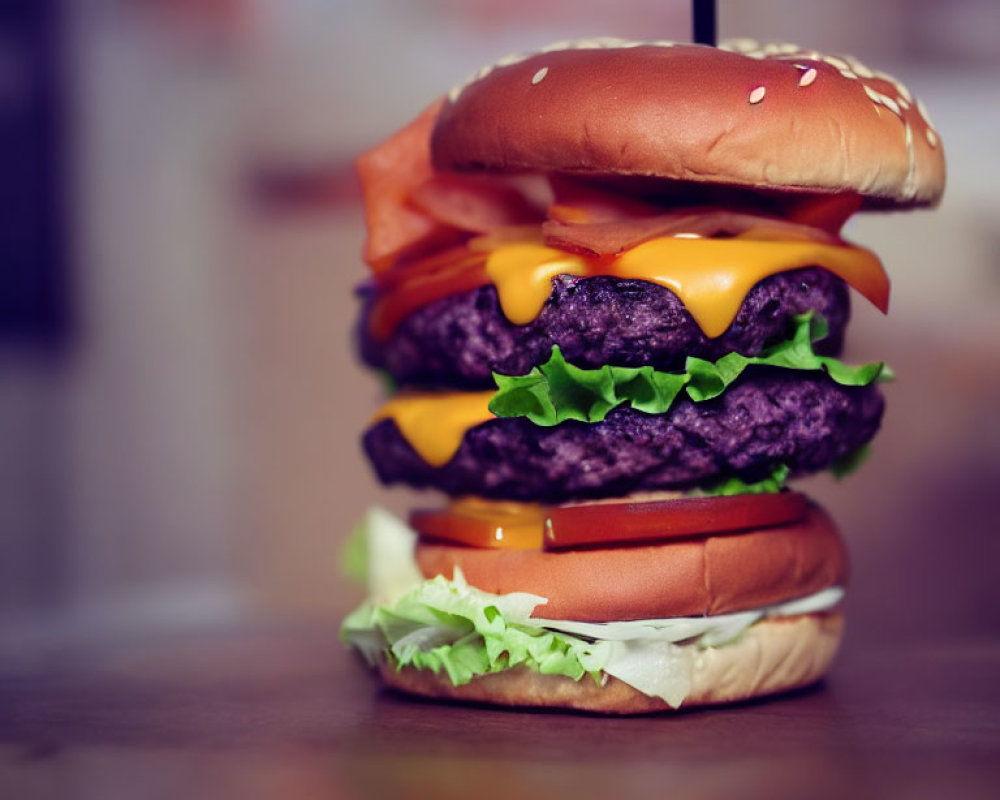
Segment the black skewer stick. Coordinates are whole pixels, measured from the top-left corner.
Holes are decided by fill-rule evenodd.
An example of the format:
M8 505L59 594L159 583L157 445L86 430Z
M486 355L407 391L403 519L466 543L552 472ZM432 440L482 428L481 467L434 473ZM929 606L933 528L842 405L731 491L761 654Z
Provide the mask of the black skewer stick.
M692 14L693 42L716 47L717 41L716 0L692 0Z

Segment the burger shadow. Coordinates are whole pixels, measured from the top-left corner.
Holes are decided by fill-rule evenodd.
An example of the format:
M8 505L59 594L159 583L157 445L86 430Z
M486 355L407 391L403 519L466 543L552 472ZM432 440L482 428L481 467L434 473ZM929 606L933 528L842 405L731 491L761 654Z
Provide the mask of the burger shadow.
M690 760L717 765L748 759L766 760L815 757L816 753L844 753L851 749L842 740L847 733L837 721L846 716L835 685L822 681L797 689L725 704L628 714L607 714L581 709L511 706L411 695L390 687L381 687L373 698L371 713L355 731L354 745L360 749L389 747L400 756L476 759L488 754L499 761L585 762L599 764L650 760L660 763L668 753L671 764Z
M513 792L562 796L601 797L624 791L620 796L660 797L665 785L702 791L714 786L732 797L816 796L814 779L818 773L835 775L824 797L877 796L866 791L865 752L852 725L849 694L835 677L781 693L726 704L624 715L573 709L504 706L416 696L386 686L373 695L371 711L355 732L350 763L370 768L362 777L381 780L390 772L422 776L423 788L460 786L464 793L473 784L479 797L508 796Z
M770 694L716 704L676 708L665 708L633 713L612 713L580 708L524 705L502 705L458 699L425 697L387 686L382 686L379 690L380 700L417 707L445 707L457 710L466 710L499 714L536 716L545 718L572 717L608 720L687 718L722 712L773 706L784 701L821 696L827 691L826 679L821 679L809 685Z

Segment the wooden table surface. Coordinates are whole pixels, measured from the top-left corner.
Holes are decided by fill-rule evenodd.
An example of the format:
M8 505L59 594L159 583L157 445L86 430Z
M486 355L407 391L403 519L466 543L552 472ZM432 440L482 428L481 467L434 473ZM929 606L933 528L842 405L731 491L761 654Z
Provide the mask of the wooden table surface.
M382 690L322 624L177 633L98 646L49 647L44 654L8 654L0 658L0 796L7 798L296 798L612 797L667 797L994 798L1000 796L1000 639L893 645L847 642L830 678L821 686L776 699L713 710L632 718L605 718L584 714L498 710L417 701Z

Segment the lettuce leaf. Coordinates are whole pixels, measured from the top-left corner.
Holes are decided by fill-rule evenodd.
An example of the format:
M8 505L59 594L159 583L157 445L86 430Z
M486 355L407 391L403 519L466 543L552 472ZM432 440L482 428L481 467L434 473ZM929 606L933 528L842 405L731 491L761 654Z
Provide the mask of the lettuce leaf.
M695 490L689 494L693 496L729 496L751 494L765 494L781 492L791 471L788 466L781 464L774 468L771 474L759 481L748 483L736 476L731 477L717 484Z
M811 344L827 335L828 325L821 315L809 312L795 317L795 329L791 338L773 345L760 356L750 357L732 352L713 362L693 357L687 358L683 374L658 371L649 366L633 368L606 365L596 369L584 369L566 362L559 348L554 346L548 362L521 376L494 375L498 390L489 403L490 412L499 417L525 417L539 426L553 426L568 420L600 423L612 409L623 405L648 414L666 413L683 390L695 403L719 397L750 366L826 372L837 383L849 386L864 386L876 381L892 379L891 372L882 361L851 367L835 358L817 355Z
M544 598L524 593L493 595L469 586L456 566L452 581L440 576L421 583L388 607L365 603L345 620L341 629L342 640L360 651L373 664L381 653L387 652L397 669L408 666L445 673L454 685L466 684L475 677L521 666L546 674L563 675L578 680L589 674L598 681L603 662L595 645L580 638L544 628L529 618L535 607L548 601Z
M866 443L836 461L831 465L830 469L835 479L839 481L857 471L868 459L871 453L871 447L870 443Z
M361 584L365 583L368 567L368 558L365 525L359 524L354 527L341 548L339 561L341 576L350 581Z

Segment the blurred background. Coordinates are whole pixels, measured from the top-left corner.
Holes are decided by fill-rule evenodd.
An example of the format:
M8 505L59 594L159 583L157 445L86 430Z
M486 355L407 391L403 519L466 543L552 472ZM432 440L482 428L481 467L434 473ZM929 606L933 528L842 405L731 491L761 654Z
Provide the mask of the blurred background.
M378 488L360 454L358 436L380 399L379 383L355 364L352 334L363 228L351 161L483 63L557 40L595 35L689 39L688 1L502 0L8 0L0 13L0 532L0 649L10 652L36 643L262 620L327 618L331 631L361 592L340 577L337 552L353 524L373 501L405 508L405 493ZM720 35L787 41L853 55L902 77L932 112L947 153L950 185L937 211L871 216L851 222L847 235L880 253L894 281L891 315L886 319L857 299L848 360L887 359L896 369L885 426L868 466L841 485L820 477L808 483L841 522L855 562L852 631L855 643L874 638L959 637L999 631L1000 597L994 575L1000 552L995 500L1000 474L1000 214L996 196L1000 131L1000 4L985 0L843 0L837 3L720 0Z

